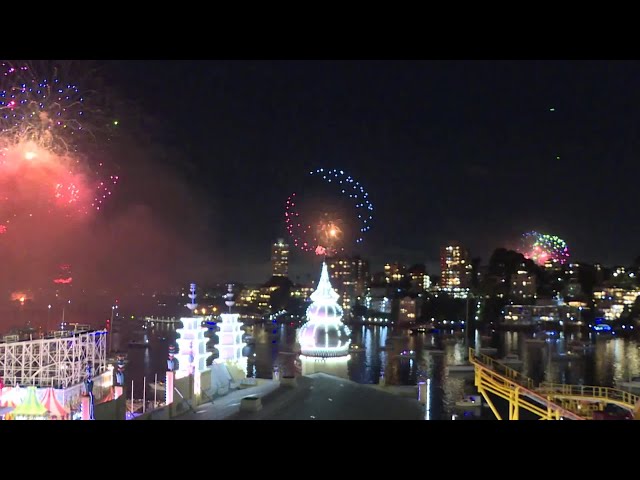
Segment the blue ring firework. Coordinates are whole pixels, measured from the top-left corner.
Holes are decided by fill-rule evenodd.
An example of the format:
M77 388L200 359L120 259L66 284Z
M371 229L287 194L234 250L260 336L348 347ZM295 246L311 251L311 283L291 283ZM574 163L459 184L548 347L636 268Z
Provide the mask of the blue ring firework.
M310 172L309 175L320 179L328 185L335 186L334 190L349 201L354 209L355 218L359 225L355 240L356 245L364 242L364 235L370 230L373 219L373 205L368 199L369 195L361 184L351 176L346 174L343 170L319 168ZM297 208L297 203L301 197L293 192L287 199L285 207L285 220L288 233L292 239L295 247L307 252L314 251L318 254L330 254L335 253L339 250L344 251L343 247L338 249L328 243L326 239L322 239L323 234L309 224L310 219L302 218ZM320 220L323 232L329 225L331 233L335 234L341 232L338 221L327 216L324 220L315 218L316 223Z

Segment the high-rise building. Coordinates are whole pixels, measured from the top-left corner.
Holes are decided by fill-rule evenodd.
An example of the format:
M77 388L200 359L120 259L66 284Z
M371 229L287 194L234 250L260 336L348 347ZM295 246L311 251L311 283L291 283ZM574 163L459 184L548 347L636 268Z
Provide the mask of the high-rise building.
M410 282L410 291L413 293L421 293L429 288L429 278L426 274L426 269L424 265L417 264L411 267L408 271L409 278Z
M403 280L405 276L406 272L406 266L398 262L394 262L385 264L384 268L386 284L390 284L397 283Z
M272 268L272 276L288 276L288 268L289 246L285 243L283 239L278 239L277 242L272 245L272 252L271 256Z
M511 275L511 287L510 291L512 298L523 301L530 301L536 299L536 277L525 270L522 269Z
M359 296L363 299L370 284L369 265L367 261L358 256L352 257L344 256L327 257L327 261L330 277L336 289L342 298L341 305L345 312L349 312L355 304Z
M352 261L353 265L353 270L355 277L356 286L355 289L355 293L357 297L364 297L369 286L371 282L369 267L369 262L365 260L358 256L354 256Z
M420 311L418 303L418 299L407 296L406 297L399 299L398 320L398 324L406 324L415 322L420 313Z
M470 261L468 251L458 242L449 242L449 244L441 248L441 253L440 257L441 265L441 273L440 286L444 289L469 289L472 271L472 265Z
M341 306L346 313L350 311L355 302L355 297L356 279L353 260L347 256L335 256L327 259L330 277L332 279L336 289L341 297Z

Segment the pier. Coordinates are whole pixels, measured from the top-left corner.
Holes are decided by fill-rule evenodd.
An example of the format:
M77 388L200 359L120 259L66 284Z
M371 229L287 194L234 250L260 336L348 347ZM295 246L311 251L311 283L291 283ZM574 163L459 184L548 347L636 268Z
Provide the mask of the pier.
M143 318L144 322L148 323L161 324L171 324L180 323L180 319L175 317L158 317L148 316Z
M603 412L608 405L614 405L626 411L634 419L640 419L640 397L631 393L609 387L543 383L538 385L531 379L483 354L477 353L472 347L469 351L469 360L474 365L475 386L487 403L498 420L503 419L495 405L494 400L499 398L507 401L509 406L508 420L519 420L521 409L531 413L541 420L575 420L598 419L598 413Z

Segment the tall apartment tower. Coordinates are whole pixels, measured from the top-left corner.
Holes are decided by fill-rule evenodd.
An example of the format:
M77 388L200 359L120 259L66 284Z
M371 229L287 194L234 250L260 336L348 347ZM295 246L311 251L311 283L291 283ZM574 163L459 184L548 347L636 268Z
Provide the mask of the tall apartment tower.
M358 256L353 257L345 255L326 258L331 281L342 298L342 304L343 310L347 313L352 309L358 297L363 297L369 284L369 262Z
M272 264L272 276L288 276L289 245L285 243L283 239L278 239L272 246L271 260Z
M465 289L470 287L472 267L468 252L459 242L453 241L442 247L441 248L440 256L441 270L441 277L440 284L441 288L452 289Z

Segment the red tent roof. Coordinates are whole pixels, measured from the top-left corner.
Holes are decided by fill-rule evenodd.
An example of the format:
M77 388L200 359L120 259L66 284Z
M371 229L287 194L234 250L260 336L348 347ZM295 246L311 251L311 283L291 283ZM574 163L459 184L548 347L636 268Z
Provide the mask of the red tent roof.
M45 393L41 401L45 408L49 411L51 415L59 418L63 418L69 416L69 412L57 399L55 395L55 390L51 387L46 389Z
M18 386L14 387L4 387L4 388L0 397L0 407L15 407L20 404L23 400L24 394L24 389Z

